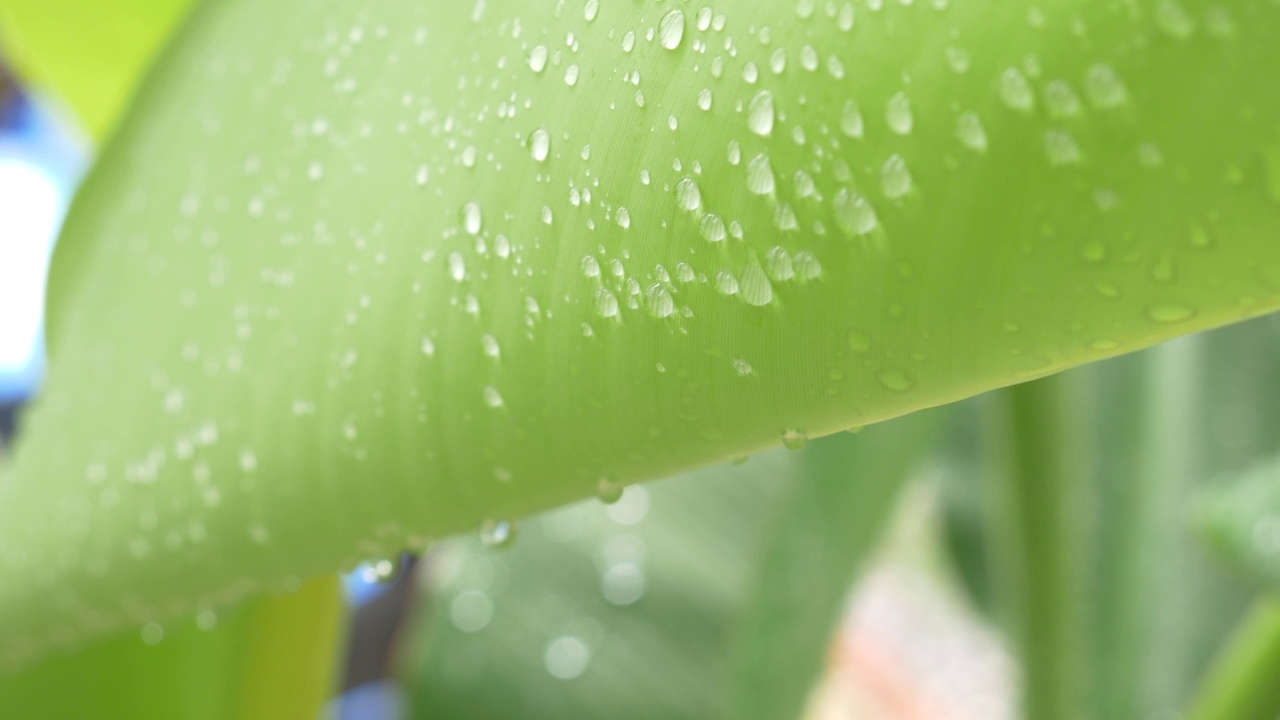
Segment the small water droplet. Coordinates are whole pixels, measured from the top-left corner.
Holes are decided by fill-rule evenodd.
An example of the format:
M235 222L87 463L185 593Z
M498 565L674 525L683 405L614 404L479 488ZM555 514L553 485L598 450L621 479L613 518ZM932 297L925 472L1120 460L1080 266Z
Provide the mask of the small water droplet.
M809 439L806 433L796 429L789 429L782 434L781 439L782 443L787 449L794 450L800 450L807 444Z
M495 548L502 548L509 547L516 539L516 530L514 524L509 521L503 520L488 519L483 522L480 528L480 540L484 545Z
M597 482L595 488L595 496L604 504L611 505L619 501L623 496L625 489L625 485L621 483L608 478L600 478Z
M504 406L504 401L499 391L494 386L486 386L483 390L482 394L486 405L491 408L500 408Z

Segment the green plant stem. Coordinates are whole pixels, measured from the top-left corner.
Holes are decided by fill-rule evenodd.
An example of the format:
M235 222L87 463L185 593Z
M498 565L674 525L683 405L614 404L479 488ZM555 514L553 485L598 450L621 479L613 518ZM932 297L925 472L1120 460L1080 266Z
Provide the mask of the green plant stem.
M1273 720L1280 715L1280 636L1280 599L1270 596L1258 600L1240 624L1207 674L1187 715L1187 720Z
M1023 663L1023 715L1031 720L1055 720L1078 717L1087 704L1084 692L1086 678L1083 645L1087 627L1083 602L1085 524L1081 520L1085 482L1079 466L1081 454L1068 381L1056 376L1006 389L994 402L990 412L991 492L994 531L991 535L997 610Z

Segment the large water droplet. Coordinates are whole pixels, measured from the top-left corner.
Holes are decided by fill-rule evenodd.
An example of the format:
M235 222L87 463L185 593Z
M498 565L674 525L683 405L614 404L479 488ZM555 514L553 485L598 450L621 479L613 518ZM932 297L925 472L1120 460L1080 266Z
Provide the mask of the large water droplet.
M905 135L911 132L914 122L913 112L910 101L904 92L899 92L890 98L886 106L885 119L890 129L897 134Z
M463 226L466 232L471 235L477 235L480 231L482 227L483 218L480 206L474 202L468 202L463 206L462 211Z
M528 66L536 73L541 73L547 65L548 51L545 45L536 45L530 52L528 59Z
M549 154L550 144L550 137L548 132L544 128L540 128L532 132L529 141L529 146L532 157L538 162L542 162L546 160Z
M674 312L675 307L673 298L668 290L662 284L655 284L649 288L646 294L646 305L650 314L659 318L665 318L671 316Z
M773 289L769 280L759 262L753 259L743 272L739 281L740 287L740 297L747 303L754 306L761 306L769 304L773 298Z
M988 146L985 130L978 115L971 112L966 112L957 118L956 134L962 143L967 147L978 152L985 152Z
M1027 79L1018 68L1008 68L1000 77L1000 94L1003 101L1009 108L1021 111L1030 111L1034 105L1034 97Z
M670 51L678 48L682 41L685 29L685 17L682 11L677 9L669 12L661 19L659 26L659 40L662 46Z
M757 195L769 195L775 192L776 186L776 180L770 160L765 154L759 154L752 158L747 164L747 187L750 192Z
M841 114L840 126L843 133L848 136L854 138L861 138L864 134L864 119L857 104L850 100L844 104Z
M1110 66L1101 63L1090 67L1086 74L1085 83L1085 91L1090 103L1097 109L1110 109L1124 104L1128 98L1128 92L1123 82Z
M890 157L881 168L881 181L883 194L890 200L895 200L905 196L912 188L912 177L910 172L901 156L895 154Z
M689 177L685 177L678 182L676 188L676 196L679 206L686 211L696 211L700 209L701 205L701 193L696 181Z
M754 96L748 105L748 125L752 132L761 136L769 136L773 129L775 117L773 99L772 94L768 91L761 91Z
M872 232L878 225L878 220L873 207L862 197L848 188L841 188L833 198L833 208L837 223L846 234L853 236L863 235Z

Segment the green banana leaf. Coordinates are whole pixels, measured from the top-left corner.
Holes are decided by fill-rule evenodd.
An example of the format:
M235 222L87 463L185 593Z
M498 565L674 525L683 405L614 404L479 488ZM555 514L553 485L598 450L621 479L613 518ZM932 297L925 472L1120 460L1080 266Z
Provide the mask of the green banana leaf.
M200 6L162 58L77 198L55 257L49 296L49 385L29 414L0 498L0 660L11 666L114 630L181 614L490 522L515 518L623 484L899 415L1272 310L1280 303L1280 102L1264 69L1280 61L1280 12L1273 4L1112 6L1051 3L756 4L481 2L348 4L227 0Z

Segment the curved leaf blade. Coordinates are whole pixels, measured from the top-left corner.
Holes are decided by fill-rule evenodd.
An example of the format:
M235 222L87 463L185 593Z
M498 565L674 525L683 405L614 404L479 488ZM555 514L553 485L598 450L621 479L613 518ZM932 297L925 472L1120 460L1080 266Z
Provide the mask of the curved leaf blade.
M855 26L795 7L714 7L709 17L684 4L612 4L595 16L507 0L438 7L228 1L205 6L189 21L76 202L53 265L49 388L25 422L13 480L0 489L0 643L12 662L44 652L63 627L77 638L242 595L292 574L314 574L497 518L518 516L589 494L598 482L632 482L769 446L790 431L816 435L884 419L1276 308L1280 298L1280 204L1273 174L1280 100L1261 71L1280 60L1280 19L1273 4L1247 3L1228 14L1196 4L1172 27L1166 14L1053 2L1028 11L1008 3L918 4L858 12ZM39 591L57 587L66 600L51 609Z

